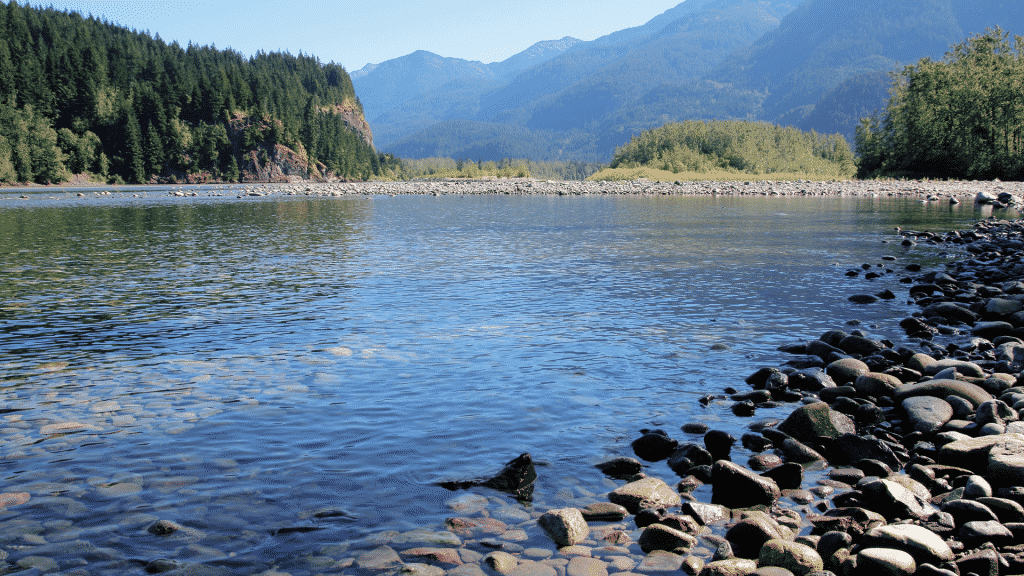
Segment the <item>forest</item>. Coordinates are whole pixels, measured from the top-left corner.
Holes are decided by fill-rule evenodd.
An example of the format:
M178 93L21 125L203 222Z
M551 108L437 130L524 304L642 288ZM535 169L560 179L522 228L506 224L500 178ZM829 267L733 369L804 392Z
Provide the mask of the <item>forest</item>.
M849 178L855 170L855 159L845 139L838 135L822 135L763 122L739 121L690 121L670 124L642 132L616 151L610 166L613 169L647 167L674 173L692 173L727 172L756 175L779 173L805 174L813 177Z
M13 1L0 5L0 183L59 183L83 172L100 181L138 183L254 180L282 175L272 164L308 178L365 179L392 171L398 162L393 156L376 153L349 75L342 66L305 55L260 52L249 59L234 51L190 44L185 47L73 12L30 8Z
M885 110L861 121L856 133L855 145L859 159L857 177L889 177L1020 180L1024 175L1024 102L1020 95L1024 85L1024 63L1021 59L1024 38L1017 36L1012 43L1007 33L997 27L971 37L955 46L940 62L925 58L894 73L890 99Z

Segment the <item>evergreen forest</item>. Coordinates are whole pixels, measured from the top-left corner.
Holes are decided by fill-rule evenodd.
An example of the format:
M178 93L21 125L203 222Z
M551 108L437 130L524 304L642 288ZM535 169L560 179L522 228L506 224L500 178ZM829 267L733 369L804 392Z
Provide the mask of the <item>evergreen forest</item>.
M185 47L73 12L30 8L13 1L0 5L0 183L58 183L82 172L98 180L133 183L268 180L293 175L309 178L365 179L392 171L399 163L394 157L376 153L349 75L340 64L324 64L312 56L261 52L248 59L234 51L190 44Z
M838 134L823 135L764 122L740 121L690 121L670 124L642 132L617 150L610 165L611 169L647 167L679 174L686 173L732 172L737 174L766 175L777 173L805 174L813 177L849 178L855 170L855 159L845 139Z
M1020 180L1024 175L1024 100L1020 97L1024 86L1024 62L1021 58L1024 38L1017 36L1012 43L1007 33L996 27L956 45L940 62L925 58L892 74L894 82L887 108L882 112L862 120L855 139L859 162L858 177L886 177Z

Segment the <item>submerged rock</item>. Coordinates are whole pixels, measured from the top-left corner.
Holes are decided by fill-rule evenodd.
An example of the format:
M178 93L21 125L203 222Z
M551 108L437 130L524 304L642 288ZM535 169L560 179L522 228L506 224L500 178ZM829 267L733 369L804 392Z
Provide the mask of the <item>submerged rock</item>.
M511 494L518 499L527 501L532 500L534 485L537 476L531 455L528 453L524 453L507 463L503 469L496 475L488 479L480 480L448 481L438 483L438 485L450 490L466 489L475 486L483 486Z

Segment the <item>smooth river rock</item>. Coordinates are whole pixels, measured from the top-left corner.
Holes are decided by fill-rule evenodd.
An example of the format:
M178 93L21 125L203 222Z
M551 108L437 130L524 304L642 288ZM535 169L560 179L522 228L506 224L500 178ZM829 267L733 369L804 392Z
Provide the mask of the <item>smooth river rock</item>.
M900 402L905 398L924 395L942 398L952 395L966 399L976 408L983 402L994 399L989 393L979 386L958 380L937 379L913 384L903 384L895 389L895 399Z
M953 407L943 399L931 396L912 396L904 399L901 404L914 430L927 434L936 431L953 417Z
M641 510L650 508L657 509L678 506L682 503L679 494L663 481L653 477L648 477L622 486L608 494L609 500L626 508L631 514L635 514Z
M590 530L579 509L573 508L551 509L538 518L538 523L559 547L576 545L584 540L589 534Z
M937 565L953 560L953 553L951 549L941 536L924 527L910 524L895 524L872 528L865 533L861 542L862 546L868 547L891 548L901 550L911 555L918 564L926 563Z

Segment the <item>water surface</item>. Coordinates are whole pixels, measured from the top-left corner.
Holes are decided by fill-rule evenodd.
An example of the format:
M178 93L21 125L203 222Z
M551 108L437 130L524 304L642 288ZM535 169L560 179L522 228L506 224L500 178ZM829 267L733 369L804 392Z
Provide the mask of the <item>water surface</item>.
M615 486L592 467L609 456L627 455L640 427L662 427L681 439L680 424L700 420L738 435L750 420L733 417L723 404L704 409L696 399L742 382L756 367L782 363L778 345L811 339L832 328L859 329L897 339L896 322L911 312L897 282L909 262L938 268L947 258L938 246L901 247L893 227L940 230L966 227L982 215L971 208L888 198L382 196L335 198L132 198L120 194L102 198L38 198L0 203L0 377L0 456L4 472L0 492L31 494L29 503L0 512L0 543L11 546L30 533L54 541L80 537L144 560L170 556L182 562L222 562L233 554L232 571L277 565L295 574L315 571L302 555L385 531L440 525L453 494L433 484L439 480L480 476L527 450L542 463L534 508L587 503ZM203 532L196 545L160 540L141 531L155 518L171 519ZM890 288L902 297L870 306L852 306L845 297ZM875 281L844 276L864 262L894 271ZM512 519L529 510L496 493L480 492L506 505ZM297 525L322 527L317 532L275 536L273 530ZM347 515L322 521L312 514L327 508ZM672 479L667 467L656 464L651 472ZM758 417L785 415L780 408L758 412Z

